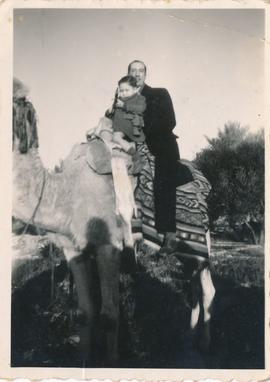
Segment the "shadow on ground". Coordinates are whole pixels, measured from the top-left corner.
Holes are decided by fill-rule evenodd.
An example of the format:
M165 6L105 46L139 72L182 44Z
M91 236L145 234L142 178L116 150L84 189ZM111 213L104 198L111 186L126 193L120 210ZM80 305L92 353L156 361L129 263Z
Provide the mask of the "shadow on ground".
M214 282L216 289L213 314L212 329L213 339L209 354L202 354L192 346L188 325L190 313L189 298L189 281L185 279L183 264L174 258L157 260L153 254L142 257L139 272L133 277L122 274L120 287L121 293L120 360L117 367L140 368L199 368L252 369L264 367L264 290L262 286L242 285L232 277L224 276L214 271ZM70 320L70 313L76 304L76 299L71 300L68 292L69 288L68 272L65 263L61 263L55 270L57 286L54 301L50 300L51 293L50 286L51 273L47 272L27 282L24 287L14 291L12 301L12 350L11 359L13 367L83 367L77 355L79 336L76 322ZM102 333L97 329L96 346L102 360ZM104 367L109 366L98 360L95 367Z

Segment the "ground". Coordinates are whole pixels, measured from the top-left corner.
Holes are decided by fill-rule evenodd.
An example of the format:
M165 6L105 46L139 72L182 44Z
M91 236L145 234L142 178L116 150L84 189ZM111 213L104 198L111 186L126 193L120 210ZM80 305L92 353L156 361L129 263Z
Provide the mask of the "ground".
M213 339L208 355L201 353L193 347L188 327L190 313L189 296L189 281L185 278L183 264L173 256L158 259L155 253L143 248L139 257L139 270L133 277L122 274L120 286L121 296L120 355L119 367L170 368L200 368L251 369L264 367L264 256L262 247L215 239L212 244L212 271L216 294L214 303L212 329ZM14 289L12 301L12 366L67 367L81 367L80 359L76 357L79 339L76 315L70 312L76 312L76 293L70 296L70 279L66 264L59 256L53 271L56 282L54 292L51 289L52 269L48 269ZM106 363L102 363L102 331L97 328L96 346L99 350L100 358L95 366L106 367Z

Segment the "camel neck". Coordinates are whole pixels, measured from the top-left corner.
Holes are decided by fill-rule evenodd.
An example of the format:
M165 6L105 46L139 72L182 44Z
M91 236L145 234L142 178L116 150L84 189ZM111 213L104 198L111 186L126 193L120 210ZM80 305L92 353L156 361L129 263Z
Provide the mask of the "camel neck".
M63 200L68 189L68 182L63 174L56 174L50 173L44 168L37 149L30 149L27 154L20 154L14 151L13 158L13 183L15 186L13 189L13 216L23 221L27 222L34 218L34 224L49 231L56 232L66 233L69 222L66 212L66 207L64 203L58 202Z
M20 154L17 152L13 152L13 183L16 187L13 191L13 207L14 213L17 209L21 218L29 218L33 212L38 202L43 185L46 172L43 166L37 149L30 149L28 153L24 154Z
M14 153L13 160L13 171L19 175L27 179L28 177L29 176L37 181L40 179L38 178L42 179L44 175L45 169L43 165L37 149L30 149L28 153L24 154L20 154L16 152Z

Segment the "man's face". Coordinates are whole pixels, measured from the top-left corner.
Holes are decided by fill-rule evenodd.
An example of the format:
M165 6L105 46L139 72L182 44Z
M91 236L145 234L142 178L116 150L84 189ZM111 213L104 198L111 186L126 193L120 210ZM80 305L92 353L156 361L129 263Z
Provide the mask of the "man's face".
M140 87L144 85L145 79L146 77L145 68L143 64L139 62L134 62L136 63L132 63L128 74L136 78L137 83L137 87L138 85Z

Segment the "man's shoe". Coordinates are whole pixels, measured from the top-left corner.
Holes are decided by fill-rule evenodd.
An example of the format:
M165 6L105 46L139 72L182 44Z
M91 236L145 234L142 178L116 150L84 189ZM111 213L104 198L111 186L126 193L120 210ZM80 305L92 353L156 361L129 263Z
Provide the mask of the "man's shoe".
M128 149L127 153L132 156L135 155L136 151L136 148L133 146L132 146Z
M164 243L159 252L160 255L167 255L173 253L177 251L178 243L177 239L176 241L176 237L175 233L169 233L165 235Z

